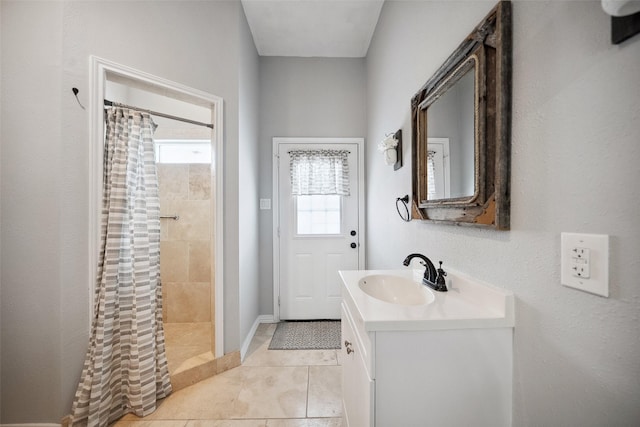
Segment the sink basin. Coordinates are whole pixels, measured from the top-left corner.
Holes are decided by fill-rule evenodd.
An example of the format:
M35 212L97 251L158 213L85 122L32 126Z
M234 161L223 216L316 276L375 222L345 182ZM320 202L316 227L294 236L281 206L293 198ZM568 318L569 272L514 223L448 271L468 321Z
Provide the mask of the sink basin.
M369 275L360 279L358 284L361 290L368 295L379 300L394 304L405 305L423 305L431 303L435 298L433 292L423 285L406 278L390 275Z

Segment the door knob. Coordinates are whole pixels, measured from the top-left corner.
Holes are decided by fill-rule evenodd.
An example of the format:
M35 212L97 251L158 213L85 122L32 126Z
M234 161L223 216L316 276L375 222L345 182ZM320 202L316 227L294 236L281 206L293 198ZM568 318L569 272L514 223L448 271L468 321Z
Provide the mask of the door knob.
M353 241L350 245L352 249L353 248L355 249L357 246L358 245L354 242Z
M352 343L347 340L344 341L345 347L345 351L346 349L347 354L350 354L354 352L354 351L351 347Z

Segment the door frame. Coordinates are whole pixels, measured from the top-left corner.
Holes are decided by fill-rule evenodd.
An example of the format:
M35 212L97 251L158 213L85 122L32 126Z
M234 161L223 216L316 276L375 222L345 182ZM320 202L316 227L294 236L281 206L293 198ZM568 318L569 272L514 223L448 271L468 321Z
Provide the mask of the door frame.
M224 356L224 301L223 297L224 279L224 202L223 198L224 182L224 101L221 97L120 64L92 55L90 59L89 144L90 161L89 166L89 261L88 265L89 301L89 319L93 319L95 289L100 243L100 232L103 168L104 126L104 103L106 82L109 77L114 78L120 77L144 86L161 89L184 101L211 108L214 127L211 133L212 149L215 155L215 185L212 187L215 217L211 233L213 245L213 264L214 290L212 294L214 313L215 342L214 347L216 358Z
M362 269L365 265L366 233L365 226L365 173L364 169L365 149L364 138L354 138L350 137L340 138L292 137L274 137L272 148L273 161L272 174L272 185L273 203L272 210L273 222L272 226L273 252L273 298L274 322L280 321L280 306L279 302L280 292L280 243L279 228L280 224L279 211L279 144L356 144L358 148L358 156L357 160L358 166L358 221L359 239L358 268Z
M428 140L428 146L433 145L438 145L442 147L443 160L442 165L444 181L443 186L443 190L444 198L450 198L450 185L451 181L450 160L450 145L448 137L429 137Z

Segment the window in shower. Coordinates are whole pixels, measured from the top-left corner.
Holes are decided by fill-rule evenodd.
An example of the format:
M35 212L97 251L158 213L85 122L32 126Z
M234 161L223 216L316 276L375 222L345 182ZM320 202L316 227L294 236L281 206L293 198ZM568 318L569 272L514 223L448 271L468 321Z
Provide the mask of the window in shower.
M187 164L212 164L211 140L156 140L156 163Z

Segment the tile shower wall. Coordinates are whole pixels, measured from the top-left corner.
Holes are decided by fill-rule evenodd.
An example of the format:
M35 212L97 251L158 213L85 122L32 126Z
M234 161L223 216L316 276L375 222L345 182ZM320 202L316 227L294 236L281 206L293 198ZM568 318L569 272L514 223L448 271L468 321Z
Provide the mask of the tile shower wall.
M161 215L179 215L179 220L161 219L161 278L163 285L163 317L165 322L208 322L212 320L211 307L212 300L211 229L211 170L209 164L158 164L158 174L160 186Z

